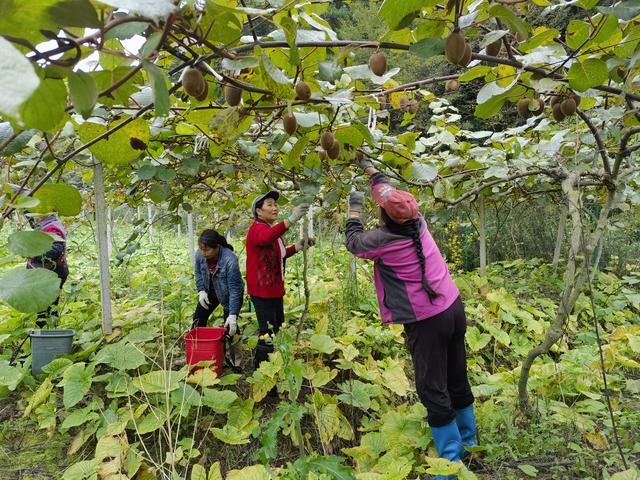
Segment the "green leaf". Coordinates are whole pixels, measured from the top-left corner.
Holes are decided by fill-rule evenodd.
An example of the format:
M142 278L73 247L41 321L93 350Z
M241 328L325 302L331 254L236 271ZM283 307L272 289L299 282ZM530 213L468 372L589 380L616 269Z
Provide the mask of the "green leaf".
M640 471L636 468L631 468L624 471L618 472L609 477L609 480L640 480Z
M398 30L408 26L411 22L420 12L423 7L429 4L429 0L385 0L381 6L377 16L384 21L388 25L391 30Z
M95 9L89 0L62 0L47 9L47 13L50 19L58 26L74 27L97 28L102 26Z
M156 174L158 179L162 180L163 181L169 182L173 181L176 177L177 175L175 171L175 170L169 168L163 167L159 167L158 170Z
M10 366L8 360L0 360L0 386L6 386L9 390L13 391L21 381L23 377L23 372L19 367Z
M436 55L440 55L444 53L445 40L438 38L426 38L414 44L409 48L409 51L424 59L430 58Z
M145 434L150 433L157 430L162 427L162 426L166 420L166 414L164 409L154 408L152 406L152 411L148 414L143 417L141 421L137 423L136 429L139 434Z
M64 386L63 401L65 407L69 408L75 405L84 398L91 386L94 371L92 367L87 368L84 362L80 362L72 365L65 370L62 380L59 385Z
M166 185L155 183L150 185L148 193L149 198L155 203L161 203L168 198L170 192Z
M50 250L53 243L53 238L47 233L40 231L18 231L10 235L8 239L7 248L11 253L26 257L31 257L40 255Z
M156 20L163 19L172 13L176 8L171 0L99 0L100 3L114 7L116 9L121 9L129 12L129 14L138 14L142 16L151 18Z
M226 480L268 480L272 478L267 471L263 465L254 465L246 467L239 470L232 470L227 473Z
M538 474L538 470L534 467L530 465L518 465L518 468L529 477L533 477L537 478Z
M327 335L313 334L310 340L310 345L312 349L324 353L331 354L336 350L337 346L336 342L332 338Z
M228 424L221 428L212 428L210 429L214 436L221 441L227 444L234 445L240 445L249 443L249 438L250 432L246 432ZM227 479L232 478L228 473ZM248 477L237 477L244 479Z
M89 74L81 71L71 72L68 77L70 94L71 100L75 111L80 114L86 119L90 116L92 112L98 97L96 82Z
M207 480L207 474L205 469L202 465L198 464L194 464L192 468L191 473L190 480Z
M133 385L145 393L160 393L169 391L169 392L179 388L179 382L184 379L186 374L183 372L164 370L160 370L156 371L150 372L133 379Z
M169 114L169 95L167 85L168 79L165 72L154 64L148 61L143 61L143 65L154 93L154 104L156 115L157 117L166 116Z
M628 0L617 4L617 5L610 7L601 6L596 8L596 10L602 13L612 15L617 18L624 21L629 21L633 19L640 14L640 0Z
M234 392L229 390L217 390L209 388L202 389L202 403L218 413L224 414L228 412L234 402L238 399L238 395Z
M247 68L254 68L259 66L259 60L255 57L249 56L247 57L238 57L232 60L233 59L224 58L221 64L222 68L227 70L234 71L238 71Z
M39 0L35 2L10 1L4 0L0 3L0 31L3 35L21 38L31 41L34 45L46 39L40 30L44 30L58 31L59 27L54 21L48 13L48 9L56 4L60 0Z
M27 406L23 414L23 419L29 416L31 412L44 402L49 396L53 388L53 385L50 378L46 378L40 385L30 398Z
M21 115L25 126L47 132L51 132L60 128L66 116L65 108L67 101L67 90L63 81L56 79L44 79L33 94L21 107Z
M340 401L352 406L366 410L370 409L371 403L371 399L369 393L368 385L358 380L353 380L353 381L341 383L337 386L343 393L337 396Z
M107 345L99 351L94 360L96 364L107 364L115 369L123 371L137 368L145 364L146 361L143 353L131 343L122 341Z
M96 413L92 412L92 406L88 406L86 407L75 411L65 418L60 427L60 429L63 433L71 428L82 425L83 424L90 420L99 417Z
M502 19L515 31L523 35L525 39L528 38L530 26L525 22L510 9L503 5L496 4L488 9L489 15Z
M583 62L576 62L572 64L567 75L570 87L580 92L583 92L590 88L606 83L608 79L608 71L605 61L594 58L590 58Z
M128 22L116 26L107 31L104 36L104 40L117 39L123 40L131 38L143 32L148 28L149 24L146 22ZM116 18L125 17L128 15L115 15Z
M576 49L584 43L588 39L590 31L590 26L586 22L578 20L571 20L567 27L565 37L567 45L572 49Z
M97 479L97 468L100 462L95 459L78 462L69 467L64 473L61 480L93 480Z
M285 161L283 161L283 166L289 170L295 167L300 166L300 158L309 141L307 137L302 137L297 139L297 141L288 154Z
M36 74L30 61L26 59L24 55L8 41L0 36L0 113L16 119L20 119L20 108L23 103L28 100L38 87L40 83L40 79ZM2 34L8 34L4 30Z
M261 54L262 64L265 71L269 76L272 79L277 83L283 85L288 85L291 83L289 79L286 74L275 65L263 51Z
M43 372L48 374L51 378L55 378L61 375L64 371L67 368L73 363L70 359L66 358L56 358L49 363L43 366L42 369Z
M49 270L41 268L35 269L26 269L23 267L17 267L0 277L0 299L19 311L27 313L36 313L45 310L58 297L60 288L60 280L56 274Z
M557 29L551 28L543 31L539 33L532 37L527 41L519 44L518 48L525 52L529 52L536 48L540 46L549 44L553 42L555 38L560 37L560 33Z
M335 61L324 61L318 63L318 72L319 79L332 82L332 81L339 79L342 71L341 67L336 64Z
M196 159L186 159L182 161L182 162L178 170L180 174L190 176L197 176L200 166L200 162Z
M138 177L142 180L148 180L154 177L156 173L157 167L154 166L150 164L146 164L139 168L137 172L136 172Z
M137 118L115 132L111 133L108 137L100 140L88 148L103 164L107 165L116 166L127 165L140 156L141 150L134 148L141 144L148 144L150 135L149 124L145 119ZM86 143L93 140L107 131L107 126L101 124L90 122L85 122L77 127L78 133L82 141ZM120 124L128 119L128 117L120 117ZM112 123L108 126L112 128L117 125Z
M285 34L286 41L289 46L289 63L294 66L300 65L300 58L298 50L296 43L297 29L297 25L291 17L287 16L283 16L280 20L279 24Z
M50 183L44 185L32 195L40 201L40 205L30 210L35 213L46 213L55 212L63 216L76 216L81 212L82 206L82 199L78 190L74 187L70 185L61 183Z

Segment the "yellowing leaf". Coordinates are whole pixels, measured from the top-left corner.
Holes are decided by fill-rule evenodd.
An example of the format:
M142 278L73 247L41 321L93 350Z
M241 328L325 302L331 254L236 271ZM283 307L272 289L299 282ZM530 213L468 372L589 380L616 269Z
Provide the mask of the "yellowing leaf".
M226 480L268 480L271 478L267 471L263 465L254 465L238 470L232 470L227 473Z

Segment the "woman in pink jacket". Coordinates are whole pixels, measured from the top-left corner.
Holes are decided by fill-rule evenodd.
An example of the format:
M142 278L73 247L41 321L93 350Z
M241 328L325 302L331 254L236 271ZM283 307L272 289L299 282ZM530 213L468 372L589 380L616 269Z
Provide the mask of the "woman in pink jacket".
M374 279L382 322L403 324L414 366L417 392L428 413L427 418L438 454L452 461L458 461L468 454L463 447L476 445L476 425L473 406L474 399L467 376L465 344L466 318L459 292L449 273L448 268L418 209L418 204L410 193L398 190L391 186L383 173L379 172L368 162L361 163L370 178L373 199L381 208L382 223L378 228L366 232L360 218L364 203L364 192L351 192L349 199L349 218L346 225L346 247L354 256L374 260Z

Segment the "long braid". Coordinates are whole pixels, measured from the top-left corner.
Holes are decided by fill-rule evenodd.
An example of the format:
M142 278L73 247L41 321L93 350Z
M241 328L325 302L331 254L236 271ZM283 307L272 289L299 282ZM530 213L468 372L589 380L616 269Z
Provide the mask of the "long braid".
M412 222L412 235L411 235L418 257L420 265L421 271L421 280L423 288L427 293L430 299L434 300L438 295L429 284L426 275L426 259L424 255L422 242L420 236L420 221Z

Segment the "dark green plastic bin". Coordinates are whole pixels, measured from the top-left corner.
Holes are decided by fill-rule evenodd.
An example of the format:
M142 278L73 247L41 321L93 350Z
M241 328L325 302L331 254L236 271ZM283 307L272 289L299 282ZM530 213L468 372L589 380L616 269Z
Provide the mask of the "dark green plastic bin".
M73 338L75 335L75 331L70 329L56 330L45 330L33 329L28 332L31 343L32 365L32 374L35 375L42 373L42 367L51 362L56 355L63 355L71 353Z

